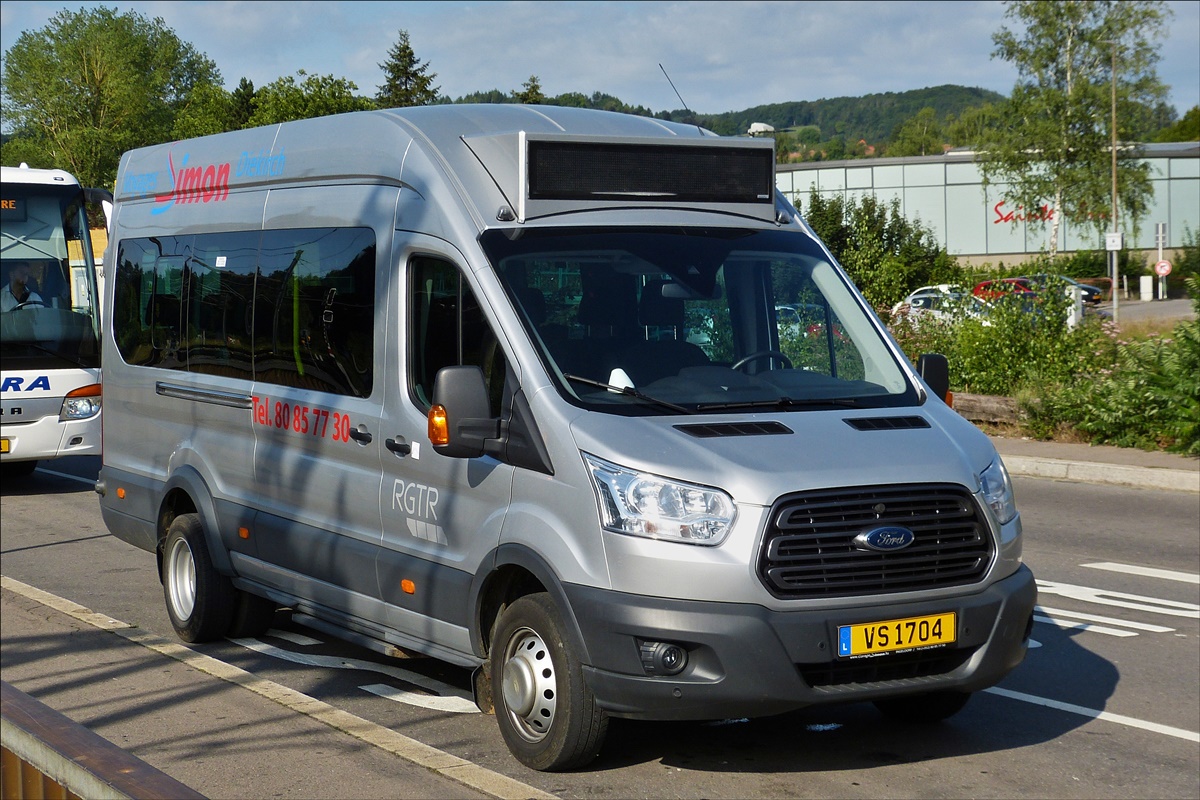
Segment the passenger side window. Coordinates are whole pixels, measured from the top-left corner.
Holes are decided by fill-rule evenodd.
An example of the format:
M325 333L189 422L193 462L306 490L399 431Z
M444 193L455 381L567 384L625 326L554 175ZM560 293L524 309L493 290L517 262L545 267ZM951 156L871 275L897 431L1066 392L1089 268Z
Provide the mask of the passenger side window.
M267 231L263 232L254 315L254 375L256 380L326 392L364 397L370 394L373 380L375 272L375 244L373 230L360 228L329 228Z
M489 391L492 415L500 417L507 371L505 359L497 338L484 316L477 300L455 266L443 260L419 256L410 263L409 355L411 396L420 407L427 410L432 403L433 384L438 370L445 366L474 365L482 368Z

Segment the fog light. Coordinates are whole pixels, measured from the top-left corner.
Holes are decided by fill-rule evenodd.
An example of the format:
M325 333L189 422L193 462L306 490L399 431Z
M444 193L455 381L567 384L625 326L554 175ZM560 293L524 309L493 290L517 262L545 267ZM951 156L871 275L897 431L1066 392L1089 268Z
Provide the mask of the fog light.
M654 675L677 675L687 667L687 651L679 645L673 643L659 642L639 641L640 656L643 667L647 674Z

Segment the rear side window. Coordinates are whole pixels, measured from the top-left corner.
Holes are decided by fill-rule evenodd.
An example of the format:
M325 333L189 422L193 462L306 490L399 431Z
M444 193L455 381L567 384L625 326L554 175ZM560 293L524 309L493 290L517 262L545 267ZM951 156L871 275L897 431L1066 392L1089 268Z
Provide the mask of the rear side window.
M321 228L234 232L125 240L118 247L113 324L118 350L126 363L245 379L338 394L364 397L370 394L373 380L375 277L375 236L367 228Z

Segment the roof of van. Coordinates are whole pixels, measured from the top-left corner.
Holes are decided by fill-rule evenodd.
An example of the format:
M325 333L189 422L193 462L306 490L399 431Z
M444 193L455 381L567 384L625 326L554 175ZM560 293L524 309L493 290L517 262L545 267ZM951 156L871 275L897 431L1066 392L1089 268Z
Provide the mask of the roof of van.
M492 104L450 104L347 113L260 127L138 149L123 155L114 193L117 201L183 199L187 202L207 201L224 193L257 187L357 182L407 186L422 194L451 186L461 198L468 198L480 223L495 217L497 207L506 203L524 217L525 204L516 195L524 174L524 141L533 138L597 141L686 142L703 147L725 143L744 151L773 147L768 141L745 138L727 139L696 126L601 110L534 105Z

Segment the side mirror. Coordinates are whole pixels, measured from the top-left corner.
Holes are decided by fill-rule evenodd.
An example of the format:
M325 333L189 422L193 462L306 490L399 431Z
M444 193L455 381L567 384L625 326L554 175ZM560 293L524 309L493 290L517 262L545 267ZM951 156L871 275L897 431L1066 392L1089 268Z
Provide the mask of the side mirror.
M475 458L484 454L487 443L500 437L500 420L491 416L487 389L482 370L477 366L453 366L439 369L434 381L432 405L428 414L428 430L431 443L437 452L453 458Z
M920 354L917 367L920 375L933 393L949 405L953 404L953 397L949 390L949 374L948 361L943 354Z

